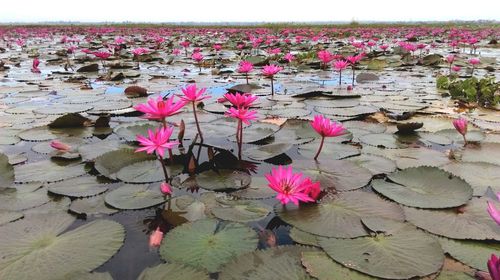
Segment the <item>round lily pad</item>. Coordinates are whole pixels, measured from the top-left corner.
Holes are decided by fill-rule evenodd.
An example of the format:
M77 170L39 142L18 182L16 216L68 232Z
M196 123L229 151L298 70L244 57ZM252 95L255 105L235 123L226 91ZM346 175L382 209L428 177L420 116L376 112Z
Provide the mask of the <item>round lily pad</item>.
M4 154L0 153L0 189L8 187L14 183L14 169L10 163L9 162L9 157Z
M388 177L392 182L381 179L372 181L372 185L375 190L385 196L399 203L407 206L423 208L448 208L462 205L472 198L472 189L468 183L461 179L447 172L435 167L418 167L416 168L409 168L389 174Z
M355 117L359 116L372 114L377 112L379 111L375 108L370 106L354 106L356 107L340 108L335 108L317 107L316 106L315 111L321 114L337 116L350 117Z
M180 264L172 263L167 264L161 264L153 267L149 267L144 270L139 276L136 280L162 280L166 279L185 280L190 280L194 279L199 280L211 280L207 272L203 270Z
M164 181L165 179L160 162L157 160L144 160L131 164L120 169L116 174L117 179L127 183L150 183ZM177 174L170 174L169 172L169 176L175 175Z
M138 123L128 123L120 125L114 128L114 133L118 135L121 139L132 142L137 141L136 138L137 135L147 135L148 131L148 129L153 130L157 128L158 128L159 124L154 122L140 122Z
M262 199L274 197L277 193L269 187L267 179L265 177L261 177L253 176L251 179L251 183L246 188L230 193L230 195L241 199Z
M302 161L297 161L294 163L294 167L302 171L314 181L319 181L322 189L332 188L338 191L348 191L357 189L365 186L370 182L372 175L368 169L361 167L350 161L342 160L321 160L317 162L304 160Z
M81 155L83 160L86 161L92 161L96 159L98 157L108 152L115 151L113 150L118 150L122 144L118 141L112 140L102 140L104 141L99 141L84 145L78 147L78 151Z
M492 253L500 252L500 243L498 242L479 241L463 240L457 240L440 237L439 241L444 251L454 258L463 263L479 270L486 271L488 270L487 263L490 258Z
M317 235L312 234L298 229L294 227L290 230L289 234L293 241L300 244L314 246L319 247L319 245L317 239Z
M469 162L484 162L493 164L500 165L500 158L498 155L500 152L500 143L482 143L481 145L476 147L472 146L473 147L467 147L463 152L462 157L462 161Z
M384 157L375 155L367 154L360 154L362 155L346 158L350 161L358 165L367 169L374 175L391 173L397 169L395 162L391 160Z
M18 211L0 210L0 226L1 226L10 222L20 219L24 217L24 215L22 212Z
M456 143L463 145L463 139L462 135L458 133L455 129L446 129L435 132L436 135L444 136ZM468 131L466 135L466 140L469 142L479 142L483 141L485 137L484 133L478 130L471 130L473 131Z
M243 142L246 143L251 143L259 141L267 138L271 136L277 131L278 131L280 127L276 125L272 124L262 123L257 123L248 127L243 130Z
M149 155L143 152L135 153L133 149L126 148L122 148L122 149L111 151L104 154L96 158L94 167L100 174L107 177L111 179L117 179L117 173L123 168L132 164L143 161L156 159L154 155Z
M85 104L50 104L52 105L42 107L37 109L33 110L33 112L38 114L53 115L59 115L71 113L79 113L87 111L93 109L93 106Z
M337 160L361 154L359 148L349 145L333 143L329 143L325 141L319 157L319 159L333 159ZM307 158L313 158L317 152L320 145L320 139L313 141L303 145L300 145L298 149L299 154Z
M246 156L254 160L266 160L282 154L287 152L293 145L289 143L273 143L271 144L270 144L259 146L254 147L247 149L243 152Z
M169 204L170 207L163 212L163 217L170 223L174 225L179 225L186 222L191 222L209 217L213 217L210 210L218 205L216 198L216 194L212 192L207 192L202 194L201 194L199 198L196 198L190 195L183 195L176 197L172 198Z
M362 223L362 218L367 217L379 217L403 221L404 219L403 210L396 204L384 200L380 198L375 194L361 191L354 191L350 192L343 192L334 198L328 197L322 200L317 204L304 204L299 207L287 205L275 205L275 212L285 222L303 231L321 236L343 238L351 238L368 235L367 231Z
M219 280L274 280L277 276L281 279L286 280L305 280L312 279L307 274L301 263L301 254L304 252L317 252L316 248L301 246L279 246L242 255L225 266L219 276Z
M272 208L264 204L257 201L247 200L230 200L222 198L216 200L221 205L210 210L214 216L220 219L225 220L237 222L247 222L260 220L266 217L270 212Z
M407 207L404 209L407 220L420 228L432 233L443 236L456 239L466 239L483 240L487 239L500 240L500 231L497 224L493 220L486 211L487 201L485 198L474 198L465 205L461 207L443 210L418 209ZM492 202L499 208L500 208L500 203L496 202Z
M106 214L113 214L119 211L113 208L108 207L105 203L104 195L98 195L92 197L86 198L76 199L71 202L69 209L73 212L77 214L93 215Z
M109 188L103 183L99 182L98 177L88 176L84 176L66 180L65 180L52 184L47 185L49 191L56 194L61 195L72 197L78 197L93 196L104 192Z
M0 209L15 211L19 211L24 210L42 205L50 201L50 198L47 194L47 188L40 188L33 190L27 190L23 191L10 188L0 190Z
M66 214L46 214L37 215L0 227L0 234L2 238L0 242L0 279L42 279L59 279L70 273L82 271L91 271L100 266L115 254L122 245L124 240L124 228L118 223L107 220L97 220L83 225L67 232L63 233L76 219ZM64 265L61 265L61 259L64 259Z
M240 223L226 222L222 222L212 219L203 219L191 223L187 223L177 227L167 233L161 245L160 250L161 257L166 260L186 264L198 268L203 268L210 272L215 272L220 271L221 266L242 254L255 250L258 242L257 233L252 229Z
M422 277L439 271L444 262L444 253L438 241L429 235L423 232L414 229L409 225L390 235L378 234L373 236L351 239L319 238L320 245L331 258L345 266L373 276L389 279L406 279L414 277Z
M303 252L301 260L303 265L306 269L309 274L319 280L335 280L339 279L350 280L373 280L377 278L375 278L352 269L345 267L331 259L325 252Z
M226 190L235 190L244 188L250 184L251 178L248 174L242 172L230 170L221 170L215 171L211 170L200 173L196 177L196 181L199 187L209 190L217 191Z
M473 189L474 196L483 196L490 186L495 193L500 192L500 166L495 164L479 162L452 162L448 164L441 167L442 169L447 171L463 179L470 184Z
M16 182L25 183L37 181L44 182L55 182L80 176L85 174L86 172L83 164L76 164L60 165L53 161L47 160L21 165L14 166Z
M141 209L150 207L164 203L167 199L166 196L161 193L159 184L134 184L132 185L124 185L106 194L105 198L105 202L111 206L115 208L122 209Z
M364 144L376 147L379 147L393 149L401 149L406 147L406 145L402 143L400 143L394 135L390 134L383 133L379 133L377 134L369 134L363 135L359 137L360 141Z

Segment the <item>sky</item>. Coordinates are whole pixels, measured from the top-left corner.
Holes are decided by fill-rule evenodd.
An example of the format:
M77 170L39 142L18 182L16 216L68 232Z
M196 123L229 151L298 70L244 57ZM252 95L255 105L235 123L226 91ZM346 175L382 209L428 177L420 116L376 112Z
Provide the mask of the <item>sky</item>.
M0 23L21 22L71 21L88 22L248 22L301 22L328 21L337 22L342 21L349 22L353 20L360 21L437 21L460 20L475 20L479 19L500 21L500 0L494 0L453 1L447 0L416 0L412 1L398 0L377 1L373 0L291 0L287 1L269 0L150 0L82 0L78 1L62 0L1 0L0 15Z

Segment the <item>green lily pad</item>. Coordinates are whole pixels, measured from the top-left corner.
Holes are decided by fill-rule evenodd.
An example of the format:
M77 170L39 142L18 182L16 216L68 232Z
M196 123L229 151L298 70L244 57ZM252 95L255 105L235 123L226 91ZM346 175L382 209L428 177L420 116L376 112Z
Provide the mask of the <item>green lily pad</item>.
M395 161L398 168L403 169L413 167L428 166L432 166L439 167L451 162L451 161L445 153L444 151L439 151L421 147L417 148L395 149L386 149L369 146L364 146L362 150L363 153L376 154L390 159Z
M391 149L400 149L408 147L404 144L399 142L395 136L391 134L380 133L378 134L366 134L359 137L360 141L364 144L376 147L379 147Z
M150 183L164 181L165 179L160 162L157 160L146 160L133 163L120 169L116 174L117 179L127 183ZM169 176L176 175L169 173Z
M215 217L224 220L238 222L247 222L260 220L266 217L270 212L272 208L264 204L257 201L247 200L231 200L220 198L216 201L221 205L210 210Z
M30 190L22 191L10 188L6 189L0 190L0 209L15 211L19 211L24 210L42 205L50 201L50 198L47 194L47 188L39 188L35 190Z
M319 246L316 235L300 230L295 227L294 227L290 230L289 234L293 241L300 244L312 246L319 247Z
M56 194L61 195L72 197L78 197L93 196L104 192L109 188L103 183L99 182L97 178L92 176L84 176L66 180L55 183L47 185L49 191Z
M14 183L14 169L10 163L9 162L9 157L2 153L0 153L0 189L2 189L8 187Z
M289 143L270 143L272 144L261 145L263 146L258 146L247 149L243 152L246 156L254 160L266 160L282 154L287 152L293 145Z
M159 124L154 122L139 122L137 123L129 123L123 124L118 126L113 129L114 133L118 135L120 138L125 140L126 141L132 142L136 141L136 136L139 135L147 135L148 133L148 129L153 130L158 128Z
M27 279L59 279L70 273L82 271L91 271L103 264L119 250L123 243L125 234L124 229L120 224L107 220L97 220L83 225L70 231L64 232L76 219L66 214L45 214L31 217L0 227L0 234L2 238L0 242L0 279L15 279L20 280ZM65 265L60 265L63 258Z
M273 280L278 278L284 280L308 280L313 278L308 276L301 264L301 254L304 252L316 252L318 249L302 246L279 246L242 255L225 266L219 276L219 280Z
M216 194L212 192L208 192L201 194L199 198L196 198L190 195L184 195L172 198L170 202L170 208L164 211L163 217L168 221L172 224L177 225L187 222L191 222L209 217L213 217L210 210L218 205L216 198Z
M500 243L498 242L477 241L463 240L456 240L445 238L439 238L439 241L444 251L457 260L463 263L476 269L484 271L488 271L487 263L490 258L492 253L500 252Z
M239 223L227 222L222 222L212 219L203 219L191 223L187 223L177 227L167 233L161 245L160 250L161 257L166 260L186 264L198 268L203 268L210 272L215 272L220 271L221 266L242 254L255 250L258 242L257 233L249 227Z
M111 179L117 179L117 173L123 168L132 164L143 161L156 159L154 155L149 155L143 152L135 153L133 149L126 148L122 148L122 149L111 151L104 154L96 158L94 167L100 174L107 177Z
M86 172L83 164L78 164L60 165L52 161L48 160L36 162L22 165L18 165L14 167L16 182L21 183L25 183L37 181L45 182L50 183L72 178L80 176L85 174Z
M369 115L378 112L378 111L375 107L361 105L361 106L350 107L346 108L335 108L317 107L316 106L315 111L321 114L332 116L350 117L352 118L365 115Z
M461 179L447 172L435 167L419 167L405 169L388 175L388 177L393 183L381 179L372 181L373 189L390 199L407 206L423 208L445 208L456 207L464 204L472 198L472 189L468 183Z
M83 160L86 161L93 161L98 157L106 153L116 150L118 150L122 145L119 141L111 140L102 140L104 141L100 141L84 145L78 147L78 151L81 155Z
M500 143L483 143L477 147L467 147L463 152L462 157L462 161L471 162L484 162L493 164L500 165L500 158L498 155L500 152Z
M463 145L463 139L462 135L458 133L455 129L446 129L435 132L436 135L444 136L456 143ZM482 131L476 130L471 131L467 132L466 136L466 140L469 142L480 142L484 140L485 139L485 135Z
M196 177L196 181L199 187L205 189L214 191L229 190L236 190L244 188L250 184L251 178L248 174L242 172L230 170L221 170L215 171L211 170L200 173Z
M407 220L418 227L434 234L456 239L466 239L483 240L487 239L500 240L500 231L497 224L493 220L486 211L487 201L485 198L472 198L465 206L444 210L437 210L419 209L406 207L404 210ZM500 203L496 202L492 202L499 208L500 208Z
M173 263L169 263L167 264L161 264L153 267L149 267L144 270L139 276L137 280L162 280L166 279L183 280L190 280L194 279L201 280L211 280L207 272L203 270L193 268L185 265Z
M52 105L42 107L37 109L33 110L34 113L48 115L61 115L71 113L79 113L87 111L93 109L93 106L85 104L50 104Z
M253 143L267 138L271 136L277 131L278 131L280 127L276 125L272 124L264 123L257 123L243 129L243 142L246 143Z
M23 211L23 212L26 218L27 217L33 215L46 214L50 214L67 213L69 206L71 202L71 199L67 197L57 197L47 203L44 204L36 207L24 210Z
M319 181L322 189L332 188L338 191L349 191L364 187L370 182L372 175L370 171L351 162L352 161L340 160L320 160L320 162L303 160L294 162L294 168L301 170L314 181Z
M353 191L351 192L343 192L334 198L328 197L322 200L317 204L303 204L298 207L288 205L284 206L279 204L275 206L275 212L285 222L303 231L317 235L326 237L349 238L364 236L368 234L362 222L362 218L369 217L379 217L403 221L404 219L403 210L396 204L383 200L374 194L360 191Z
M274 197L277 193L269 187L267 179L264 177L259 177L253 176L251 179L251 183L246 188L230 193L230 195L241 199L262 199Z
M489 163L477 162L452 162L448 164L441 167L442 169L447 171L461 178L471 185L473 189L473 196L483 196L489 187L491 187L494 193L500 192L500 184L497 183L500 182L500 166Z
M167 200L166 196L161 193L159 184L134 184L132 185L124 185L106 194L105 198L105 202L111 206L118 209L125 209L129 210L146 208L161 204Z
M24 217L24 215L23 213L18 211L0 210L0 226L1 226L10 222L15 221Z
M71 273L66 275L61 279L58 280L65 280L69 279L74 280L114 280L109 272L104 272L100 273L96 272L91 273L87 272L74 272L76 273Z
M110 215L118 212L118 210L113 208L108 207L105 203L104 195L100 195L87 198L76 199L72 201L69 210L77 214L94 215L106 214Z
M303 252L302 255L302 264L306 269L309 274L319 280L336 280L340 279L349 280L372 280L376 278L370 276L348 268L334 261L324 252Z
M333 143L329 143L325 141L319 157L317 158L332 159L337 160L353 156L360 154L360 149L350 145L341 144ZM299 146L298 151L301 155L307 158L313 158L317 152L320 145L320 140L316 140Z
M440 270L444 262L444 253L440 246L438 241L426 233L414 229L409 225L390 235L378 234L373 236L350 239L319 238L320 245L331 258L345 266L373 276L389 279L406 279L414 277L421 277L435 273Z
M475 278L471 276L466 273L457 271L446 271L444 270L440 272L437 278L434 279L439 280L474 280Z
M367 169L374 175L383 174L394 172L397 168L395 162L391 160L384 157L375 155L367 154L360 154L362 155L347 158L346 160L353 162L358 165Z

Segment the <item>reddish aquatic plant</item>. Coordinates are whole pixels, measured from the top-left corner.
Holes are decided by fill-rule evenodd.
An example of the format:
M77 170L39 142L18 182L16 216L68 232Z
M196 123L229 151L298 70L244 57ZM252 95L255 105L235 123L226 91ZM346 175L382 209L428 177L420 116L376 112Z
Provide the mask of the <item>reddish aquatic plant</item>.
M488 269L489 272L492 280L500 280L500 258L494 254L493 253L487 263Z
M311 123L311 125L316 132L321 136L321 140L320 145L314 158L316 161L320 153L324 144L324 139L327 137L336 137L345 134L345 129L342 124L332 121L322 115L316 115Z
M180 143L177 141L170 141L170 138L173 132L173 128L169 127L162 127L154 130L148 129L148 137L143 136L141 135L137 135L136 138L140 146L144 146L135 150L136 152L140 152L144 151L149 154L155 153L161 160L164 157L165 149L172 149Z
M245 73L246 83L249 84L248 75L249 77L249 71L250 73L253 69L253 65L251 62L247 61L241 61L237 70L240 73Z
M488 205L487 210L490 215L495 222L500 226L500 209L497 209L493 203L489 201L488 200L487 205ZM498 192L497 194L497 198L500 202L500 192Z
M133 107L138 111L145 113L144 118L148 119L153 120L161 121L165 126L165 119L176 114L180 113L180 110L185 106L186 102L182 100L175 102L175 96L172 96L164 100L161 95L156 98L152 98L148 99L147 103L139 104Z
M469 65L470 63L472 67L471 73L471 76L473 76L476 65L480 64L480 59L478 58L470 58L468 61Z
M294 173L291 166L286 167L280 166L277 168L273 168L270 174L266 174L265 176L268 182L268 186L278 193L276 199L278 200L284 205L291 202L298 206L300 201L305 202L311 202L315 201L315 198L311 197L310 194L319 194L320 190L320 186L319 182L312 182L310 178L303 178L303 173Z
M201 72L201 64L204 58L204 57L200 52L196 52L192 54L192 59L197 63L199 67L199 71Z
M184 88L182 88L182 92L184 95L179 97L182 99L187 103L191 103L198 133L199 137L200 135L200 139L203 143L203 136L200 127L196 111L196 103L208 98L210 98L210 95L204 95L206 91L206 88L203 88L198 91L195 83Z
M317 56L320 60L323 66L323 69L326 69L327 65L332 61L333 61L334 57L328 50L320 50L322 51L318 51Z
M55 149L62 152L67 152L71 150L72 148L71 146L58 140L54 140L50 142L50 146Z
M274 86L273 82L274 80L274 76L282 70L283 68L276 65L267 65L263 67L262 74L271 80L271 89L272 97L274 97Z
M164 234L158 226L152 233L150 236L149 241L149 247L151 248L155 248L160 246L164 236Z
M468 123L467 119L460 117L460 118L453 121L453 125L458 132L463 136L464 144L465 147L467 144L466 136L467 132Z
M345 60L338 60L333 63L334 67L338 72L339 70L339 85L341 85L342 75L342 70L346 69L349 64L349 62Z
M32 64L31 72L36 73L41 73L41 69L40 71L39 66L40 62L38 58L34 58Z

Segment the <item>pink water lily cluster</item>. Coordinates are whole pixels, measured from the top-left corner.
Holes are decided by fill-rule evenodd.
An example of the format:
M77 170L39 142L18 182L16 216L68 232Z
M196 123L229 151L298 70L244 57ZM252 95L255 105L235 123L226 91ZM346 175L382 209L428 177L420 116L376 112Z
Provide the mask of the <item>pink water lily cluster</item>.
M273 98L274 96L274 76L280 72L283 68L279 66L275 65L265 65L262 70L262 74L266 77L270 79L271 83L271 94Z
M226 100L230 102L232 106L228 110L225 114L228 117L235 118L238 122L236 134L236 138L238 145L238 156L240 160L241 158L242 147L243 141L243 124L249 125L251 121L256 119L257 112L254 110L250 110L250 108L257 99L257 96L247 93L242 94L238 93L232 94L233 93L228 93L224 95Z
M273 168L270 174L266 174L265 176L268 182L268 186L272 189L277 192L276 199L280 201L283 205L291 202L297 205L301 202L312 202L316 200L321 191L319 182L312 182L310 178L303 178L303 173L293 173L293 170L291 166L286 167L280 166L277 168Z

